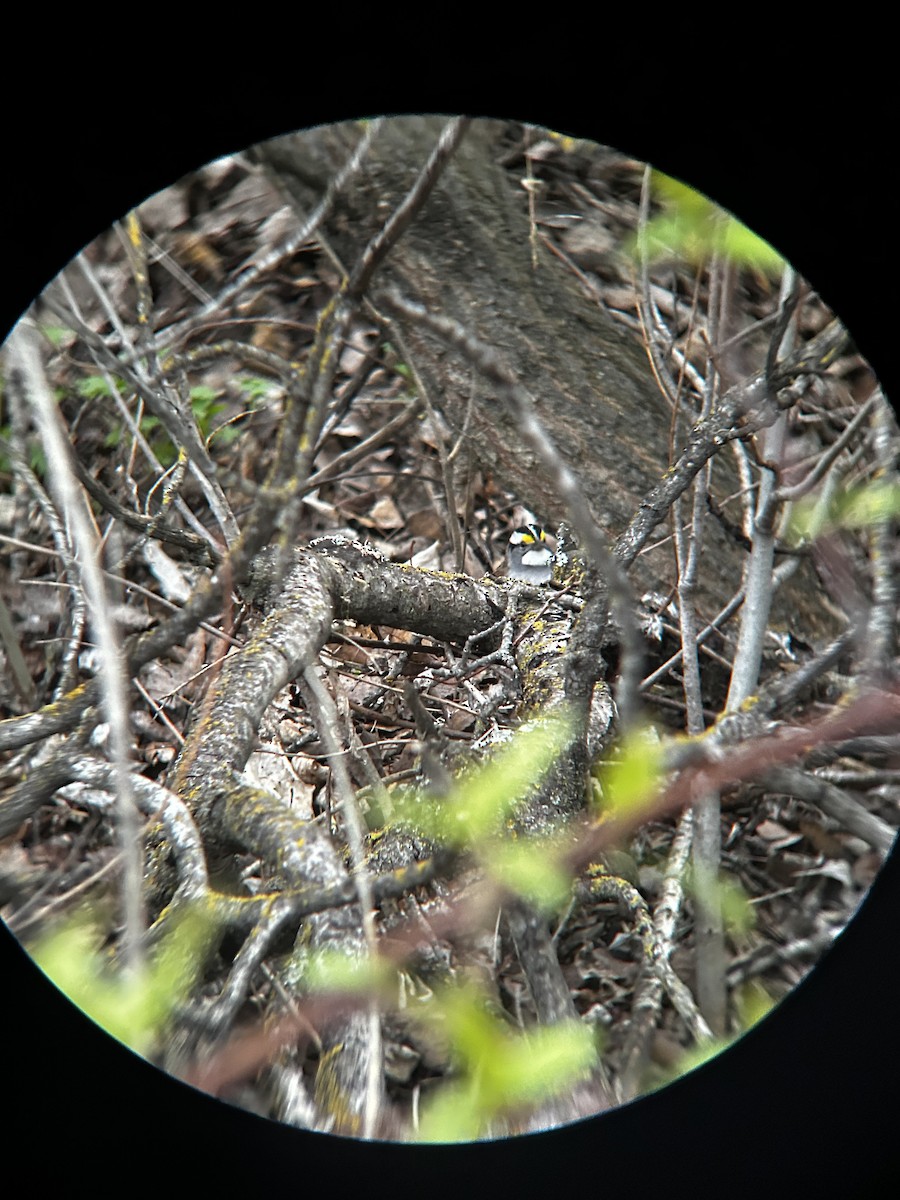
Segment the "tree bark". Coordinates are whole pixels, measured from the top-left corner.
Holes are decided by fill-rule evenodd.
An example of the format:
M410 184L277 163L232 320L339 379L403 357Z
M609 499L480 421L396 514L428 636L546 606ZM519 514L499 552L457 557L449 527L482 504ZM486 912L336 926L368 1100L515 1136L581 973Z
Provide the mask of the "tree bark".
M537 243L538 266L533 266L527 196L501 161L513 145L507 122L474 121L428 200L375 278L369 294L376 309L387 291L396 292L454 320L498 352L531 394L545 431L583 483L583 495L597 523L612 541L624 530L642 499L670 466L672 413L653 377L645 348L588 294L573 272ZM512 491L549 527L567 516L548 470L523 442L515 413L460 355L452 353L431 333L398 316L403 337L455 437L465 430L465 447L472 460ZM352 265L389 212L400 202L434 145L444 121L440 118L411 117L387 121L376 135L361 170L340 193L323 229L343 265ZM259 160L304 214L310 211L360 137L358 127L346 123L279 138L254 149ZM696 588L700 614L710 619L734 593L740 579L743 551L711 521L704 567ZM831 615L809 599L818 586L812 568L806 563L784 587L775 614L796 629L800 611L807 618L803 636L814 639L834 632ZM649 588L666 591L675 585L675 558L669 542L644 551L629 571L638 595ZM719 454L714 463L712 490L718 499L737 493L736 475L727 456Z

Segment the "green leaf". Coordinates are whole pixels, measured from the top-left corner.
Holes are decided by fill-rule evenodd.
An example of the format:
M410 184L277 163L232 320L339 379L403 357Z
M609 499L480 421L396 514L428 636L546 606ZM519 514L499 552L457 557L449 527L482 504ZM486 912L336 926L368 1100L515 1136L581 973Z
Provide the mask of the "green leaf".
M713 207L712 202L702 193L677 179L657 170L653 170L651 174L653 188L661 198L684 217L699 221L705 219Z
M227 424L214 431L210 436L213 443L218 446L227 446L231 444L241 437L244 431L239 424Z
M735 937L745 936L756 927L756 911L744 889L737 880L726 875L721 875L718 882L719 892L719 903L726 932Z
M218 400L220 394L216 389L203 385L197 385L191 389L190 394L192 410L200 433L205 438L209 434L214 418L225 409L225 404Z
M456 789L452 801L444 807L449 816L447 835L462 834L462 840L476 842L495 831L516 804L538 785L570 736L571 723L560 715L531 720L523 724L484 766L464 777Z
M426 1109L419 1132L420 1141L467 1141L485 1132L491 1121L508 1109L536 1104L567 1089L591 1070L598 1052L591 1029L575 1020L517 1035L507 1023L491 1015L481 992L470 984L437 992L429 1012L419 1016L436 1024L450 1043L451 1053L460 1066L462 1077L444 1088Z
M237 381L241 392L253 403L264 399L279 386L272 381L263 377L253 376L240 376Z
M207 407L214 402L219 394L218 390L205 385L198 385L191 388L190 395L192 405L196 411Z
M508 1025L487 1013L484 994L470 983L457 987L443 988L437 995L437 1010L440 1014L445 1033L450 1039L453 1055L470 1070L482 1067L486 1059L495 1055L499 1047L505 1044L510 1035ZM489 1077L492 1066L488 1063L487 1069Z
M785 260L771 245L735 218L730 216L721 227L719 250L728 261L737 265L755 269L771 277L778 277L784 269Z
M844 488L832 496L829 503L823 503L821 495L806 497L793 506L785 540L792 545L810 542L821 536L843 529L863 529L900 518L900 484L887 480L876 480L870 483Z
M76 395L88 400L111 396L112 392L105 376L101 375L91 375L77 381L75 385ZM113 381L120 392L125 390L125 385L123 381L117 379Z
M758 980L752 980L747 982L738 989L734 997L741 1028L746 1031L763 1018L775 1007L775 1001Z
M409 821L427 835L443 844L460 848L483 843L503 830L504 822L517 804L537 786L571 735L571 720L560 712L527 721L497 750L485 764L472 770L460 779L449 796L440 802L399 797L394 802L394 821Z
M58 347L65 341L75 336L72 330L65 327L52 325L41 325L40 331L54 347Z
M838 527L846 529L858 529L865 528L897 518L900 513L900 484L885 479L846 489L839 494L833 507L833 519Z
M574 1020L532 1030L517 1040L509 1049L498 1075L498 1080L515 1103L536 1103L559 1093L587 1074L596 1059L596 1048L592 1031L588 1026Z
M784 268L784 259L765 241L702 194L684 184L655 170L652 177L654 191L666 210L652 218L634 240L631 253L643 255L650 262L674 258L702 267L715 255L721 255L736 266L750 268L770 276L778 276Z
M756 927L756 912L745 890L737 880L728 874L723 873L707 882L698 873L691 870L687 872L685 882L686 888L692 895L699 896L704 902L707 908L721 913L724 926L729 935L733 937L743 937Z
M394 977L393 967L383 959L366 957L354 958L339 951L326 948L309 953L303 979L309 990L318 992L363 993L382 990Z
M204 961L206 949L215 933L215 924L199 910L193 909L186 912L167 934L153 959L136 972L109 969L108 957L101 948L105 939L95 915L85 910L44 936L29 949L33 959L63 993L96 1023L137 1053L148 1054L176 1005L184 1001Z
M725 1038L713 1038L697 1045L684 1053L679 1059L666 1082L689 1073L716 1057L731 1045L733 1039Z
M604 816L612 818L639 819L644 812L652 808L664 781L664 746L651 727L636 727L619 743L617 756L601 765L599 772Z
M417 1135L418 1141L430 1143L450 1143L474 1141L484 1133L488 1120L478 1105L477 1089L471 1081L444 1084L426 1106Z
M484 861L493 877L505 887L521 896L543 911L556 911L569 897L571 890L571 877L562 867L551 843L545 838L538 844L531 841L492 843Z

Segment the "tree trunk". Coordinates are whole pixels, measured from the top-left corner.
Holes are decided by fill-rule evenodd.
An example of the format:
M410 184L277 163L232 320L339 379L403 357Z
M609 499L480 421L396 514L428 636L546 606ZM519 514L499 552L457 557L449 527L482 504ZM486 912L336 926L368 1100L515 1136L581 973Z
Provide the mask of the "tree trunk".
M572 270L537 242L537 267L533 265L527 194L502 162L513 148L508 124L486 120L473 122L423 208L377 274L369 295L376 308L385 292L394 291L456 321L499 354L531 394L544 429L583 484L583 494L597 523L614 542L652 486L663 476L680 446L669 447L673 415L653 376L645 348L592 298ZM465 429L465 449L474 461L550 526L566 516L556 488L545 466L523 442L515 413L464 359L426 330L397 318L418 369L455 436ZM326 238L345 266L352 265L385 218L402 199L434 146L445 119L412 117L387 121L376 135L362 169L340 193L324 225ZM361 135L354 124L343 124L276 139L254 149L256 155L304 214L310 212ZM739 586L743 553L715 522L708 522L708 550L695 595L700 615L710 620ZM813 639L834 633L831 615L809 601L818 584L808 563L783 588L775 619L789 619L795 633L800 612L807 618L803 636ZM675 583L675 557L664 525L659 527L661 546L644 550L630 570L637 595L650 588L666 593ZM730 457L715 457L711 492L720 499L739 490Z

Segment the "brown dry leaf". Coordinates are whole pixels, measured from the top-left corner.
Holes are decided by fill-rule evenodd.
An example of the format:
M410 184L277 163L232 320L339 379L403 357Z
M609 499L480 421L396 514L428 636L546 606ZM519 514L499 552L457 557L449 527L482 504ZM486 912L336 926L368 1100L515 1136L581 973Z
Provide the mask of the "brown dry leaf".
M755 829L755 833L762 838L767 841L775 842L792 836L790 832L786 827L775 821L767 819L760 822Z
M201 233L178 233L173 238L173 254L190 272L193 277L199 280L210 280L221 281L224 276L224 261L222 256L214 246L210 238Z
M446 727L456 732L464 732L472 728L475 723L475 714L454 708L451 712L445 723Z
M243 776L251 785L261 788L280 800L299 815L313 816L312 803L315 786L307 780L302 780L291 768L289 758L279 746L261 747L251 755L244 769Z
M818 853L830 859L844 858L844 847L839 838L816 822L811 820L800 820L799 825L800 831L812 844Z
M585 270L598 270L607 266L610 257L618 248L615 239L603 220L598 219L592 220L588 219L581 222L564 233L562 239L565 248L577 264Z
M420 635L413 632L401 629L397 629L390 632L391 640L396 642L409 643L413 643Z
M404 520L392 498L388 496L382 496L372 507L369 514L372 521L378 528L385 530L399 529L404 527Z
M351 409L331 431L333 436L352 439L363 438L368 432L366 425L358 412ZM327 460L323 458L323 466Z
M428 508L420 509L410 514L407 519L407 528L411 536L426 538L430 540L439 539L443 532L443 523L440 516L434 508Z
M441 566L439 548L439 542L435 541L414 552L410 557L410 562L412 566L424 569L439 570Z
M291 345L289 339L279 327L264 322L255 327L250 340L252 345L260 349L268 351L285 356L290 353Z
M329 652L336 660L346 663L353 663L367 665L372 661L373 655L370 649L349 641L341 641L337 645L329 644ZM373 640L378 640L378 632L370 626L362 625L346 630L346 637L351 638L361 638Z

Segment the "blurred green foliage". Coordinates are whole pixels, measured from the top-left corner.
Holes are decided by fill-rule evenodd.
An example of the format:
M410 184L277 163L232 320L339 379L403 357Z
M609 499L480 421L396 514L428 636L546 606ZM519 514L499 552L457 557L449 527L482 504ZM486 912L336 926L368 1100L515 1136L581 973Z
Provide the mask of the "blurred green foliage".
M450 795L440 799L414 793L390 795L390 822L408 825L441 845L473 852L498 883L519 893L542 908L553 908L564 900L571 882L555 860L553 839L544 838L537 842L516 838L510 826L515 807L539 786L573 733L570 717L561 710L527 721L484 762L458 777Z
M436 804L431 797L421 803L416 799L409 803L393 799L394 820L410 820L428 836L446 845L460 848L473 846L504 832L506 820L520 801L539 784L571 735L571 722L567 715L561 711L525 722L481 764L471 769L457 779L451 795Z
M304 951L303 983L311 991L322 993L387 993L396 976L394 968L384 959L367 957L351 958L344 952L324 947L315 951Z
M185 1001L206 958L206 949L216 931L213 923L196 909L188 910L175 922L152 956L134 971L111 965L109 953L103 949L106 938L98 913L84 909L28 946L30 956L59 989L98 1025L138 1054L147 1056L157 1042L173 1009Z
M883 479L805 497L793 504L785 539L791 546L808 543L839 530L862 529L900 517L900 486L894 481Z
M756 927L756 912L744 888L734 877L723 872L709 882L703 882L693 870L689 869L685 874L684 885L687 893L704 900L706 909L721 913L724 929L729 936L736 939L742 939Z
M748 268L770 277L779 277L784 267L784 259L770 245L735 218L696 190L658 171L652 171L653 196L662 204L662 211L649 220L645 228L637 233L632 244L632 253L653 263L669 259L685 261L696 267L706 266L713 257L720 256L736 266Z
M620 819L639 823L644 814L652 810L664 781L664 744L651 726L636 725L616 746L611 754L594 769L595 788L594 805L605 819Z
M225 410L226 405L220 398L221 392L206 385L198 385L190 389L191 409L201 438L205 441L217 439L227 443L240 435L240 427L228 424L217 431L212 428L215 418ZM140 421L139 428L150 444L158 460L163 467L170 467L178 459L178 449L165 432L159 418L151 414L145 414ZM75 391L81 398L92 400L110 396L108 380L102 375L93 375L78 381ZM112 449L118 446L127 434L122 422L116 422L106 434L103 444L105 448ZM123 381L116 379L115 384L118 390L124 392L126 388Z
M278 389L280 385L268 378L250 375L242 375L237 378L237 385L244 396L253 404L265 400L274 391Z
M92 400L110 396L111 392L107 377L103 375L91 375L78 380L75 385L75 394L84 400ZM123 381L116 379L114 384L120 393L125 392L125 385Z
M592 1029L576 1021L515 1033L507 1022L490 1012L484 995L472 984L442 989L417 1017L447 1039L459 1076L443 1085L425 1108L418 1132L420 1142L452 1142L474 1140L488 1134L491 1123L509 1111L533 1106L563 1091L590 1072L598 1054Z

